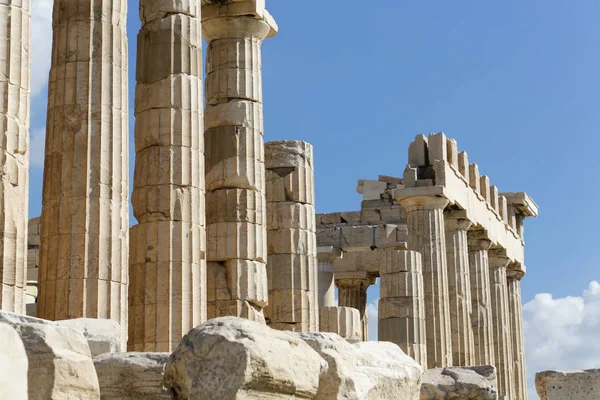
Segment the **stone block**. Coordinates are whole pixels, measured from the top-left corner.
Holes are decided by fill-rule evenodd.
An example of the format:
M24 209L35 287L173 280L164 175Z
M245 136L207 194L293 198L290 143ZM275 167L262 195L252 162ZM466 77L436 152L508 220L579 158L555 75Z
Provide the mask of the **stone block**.
M296 167L298 168L286 168L267 170L266 175L267 187L266 196L268 202L285 202L289 201L306 204L314 204L314 173L312 169L308 168Z
M496 383L496 371L494 366L472 366L467 367L453 367L429 369L425 371L422 378L421 395L421 400L452 400L456 399L467 400L494 400L498 399L498 395Z
M424 299L416 297L395 297L391 298L380 298L378 304L378 314L380 319L395 318L409 318L424 319Z
M269 229L267 232L267 244L268 254L298 254L316 256L316 252L317 246L315 233L307 230L294 228L290 228L286 229Z
M399 272L394 274L387 274L382 276L380 290L382 298L395 297L424 297L423 284L423 277L420 273L404 272Z
M484 175L480 177L480 193L483 197L488 203L489 204L491 204L491 193L490 182L489 177Z
M253 305L250 302L242 300L219 300L208 304L208 319L230 316L234 316L265 325L266 324L263 309Z
M266 203L264 194L253 190L239 189L218 189L220 190L211 191L206 194L206 218L208 224L223 222L228 222L233 223L240 222L256 224L266 224Z
M480 178L479 169L477 164L469 164L469 181L470 187L478 193L481 193Z
M275 141L265 143L265 161L266 169L291 168L298 168L296 167L313 169L313 146L307 142L291 140L287 140L283 141Z
M269 204L267 208L267 223L268 229L272 229L276 230L281 229L302 229L311 232L315 232L316 228L315 223L315 209L313 205L290 202L275 202Z
M264 263L249 260L238 259L235 259L220 263L211 262L207 263L207 301L211 302L218 301L222 301L237 300L246 301L261 308L265 306L268 298L267 283L267 274L266 267Z
M457 143L458 142L454 139L448 138L446 141L447 152L448 160L449 164L457 171L459 171L458 147Z
M207 225L207 249L209 261L225 261L238 258L266 262L267 254L267 244L266 231L263 225L248 223L219 222Z
M545 371L536 373L535 380L535 388L541 400L564 400L568 399L587 400L595 400L600 398L600 369L589 369L591 370L569 371Z
M28 374L28 358L21 338L17 331L10 325L6 323L0 323L0 371L3 371L0 375L0 398L5 399L24 400L28 400L28 384L27 380Z
M322 307L319 312L320 320L319 328L321 332L328 332L337 334L351 343L361 341L363 328L359 310L355 308L347 307Z
M424 167L429 165L428 142L428 138L424 135L420 134L416 136L414 141L410 143L408 153L408 163L420 167Z
M274 289L269 291L269 302L265 309L265 317L272 322L285 322L289 323L302 322L316 323L316 315L317 299L314 291L308 291L297 289Z
M470 183L470 178L469 171L470 173L468 157L467 153L463 151L463 152L458 153L458 169L459 171L465 179L467 183Z
M93 361L98 377L101 399L106 400L143 400L147 399L160 400L170 400L171 396L163 386L164 368L171 353L154 353L130 352L128 353L119 353L105 354L95 357Z
M383 262L381 266L381 275L402 272L422 273L422 269L421 254L415 251L399 250L384 250L384 255Z
M436 134L430 134L428 138L428 145L429 161L430 165L435 161L448 161L447 144L447 139L444 133L438 133Z
M421 318L404 318L395 318L379 319L378 330L380 336L381 334L380 340L388 341L398 344L401 348L406 344L414 344L418 345L426 343L426 335L424 327L425 320Z
M269 290L276 289L291 289L312 290L316 278L317 261L316 256L296 254L269 254L268 258L267 267L268 284Z
M122 338L123 336L121 328L117 321L105 319L79 318L66 320L56 321L55 324L71 328L76 330L83 334L87 341L90 349L91 355L93 357L106 353L115 353L125 351L122 345Z
M230 317L210 320L189 332L183 339L168 361L165 370L165 385L175 399L199 400L208 398L217 399L232 399L301 398L310 399L315 398L319 385L319 378L327 369L327 364L307 343L294 333L275 330L248 320Z

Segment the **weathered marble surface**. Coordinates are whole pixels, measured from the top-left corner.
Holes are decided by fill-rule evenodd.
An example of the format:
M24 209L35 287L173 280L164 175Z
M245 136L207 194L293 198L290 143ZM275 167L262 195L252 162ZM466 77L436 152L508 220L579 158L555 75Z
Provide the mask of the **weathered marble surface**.
M12 326L6 323L0 323L0 399L27 400L28 396L28 382L27 378L28 370L28 358L23 343L19 334Z
M420 399L423 400L494 400L498 399L496 375L496 370L494 366L476 366L470 367L451 367L431 369L424 372L422 379L421 394Z
M600 398L600 368L580 371L548 371L538 372L535 377L535 384L536 390L541 400L596 400Z
M103 354L93 359L99 381L101 400L170 400L171 396L163 386L164 368L171 353L152 353L128 352L126 353L119 353Z
M91 356L94 357L106 353L114 353L124 351L121 340L122 336L121 326L115 320L103 319L79 318L79 319L56 321L56 325L68 327L76 330L82 333L88 342L90 348Z

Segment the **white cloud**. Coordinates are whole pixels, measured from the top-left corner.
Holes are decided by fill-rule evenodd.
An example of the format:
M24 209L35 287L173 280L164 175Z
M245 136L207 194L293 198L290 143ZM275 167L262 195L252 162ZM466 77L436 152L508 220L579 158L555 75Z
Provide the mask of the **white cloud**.
M32 0L31 11L32 9L31 34L31 50L32 54L31 65L31 92L33 98L45 89L48 83L48 73L50 68L51 60L52 30L52 12L53 0Z
M368 339L371 341L378 341L378 299L377 299L367 304L367 308L366 310L367 314L368 332Z
M45 140L45 127L39 128L41 129L32 130L31 134L30 145L30 168L43 168L44 164Z
M535 372L554 369L563 370L572 370L596 368L600 368L600 341L598 337L600 330L600 283L592 281L584 292L582 296L558 298L554 299L552 295L547 293L537 294L535 298L523 306L523 311L529 396L530 400L538 399L534 385Z

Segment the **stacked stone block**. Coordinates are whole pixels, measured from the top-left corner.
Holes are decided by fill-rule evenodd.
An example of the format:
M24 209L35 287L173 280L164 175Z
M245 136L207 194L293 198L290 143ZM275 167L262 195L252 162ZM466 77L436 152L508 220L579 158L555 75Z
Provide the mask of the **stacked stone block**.
M3 101L0 107L0 131L2 135L0 146L2 176L0 186L0 310L22 313L25 311L25 297L27 258L27 234L29 179L29 171L30 69L30 38L31 4L30 0L9 1L0 4L0 25L3 29L0 48L0 97Z
M332 307L324 307L319 310L319 318L320 322L319 327L319 332L329 332L338 334L351 343L362 341L362 325L359 312L356 308L331 306Z
M317 255L315 225L313 150L312 145L299 141L278 141L266 143L265 150L267 208L267 239L268 257L267 268L269 299L265 312L265 316L270 326L277 329L297 331L318 331L319 322L318 311Z
M407 354L423 366L427 363L425 296L423 285L423 276L421 255L416 251L396 250L386 250L383 264L381 268L381 284L380 289L381 293L378 308L378 340L396 343Z
M208 266L207 281L208 317L236 316L264 322L263 308L267 305L267 280L266 267L267 255L264 151L263 130L261 58L261 44L264 39L275 34L277 27L264 7L264 2L241 1L226 5L219 1L202 0L203 35L208 43L206 67L206 112L205 127L207 223L207 250Z
M172 351L183 335L206 319L206 265L204 183L204 148L202 102L202 38L199 1L160 1L142 0L140 6L142 26L138 36L135 143L136 153L133 199L134 214L139 223L131 228L131 286L129 300L129 349L133 351Z
M129 196L128 175L128 66L126 26L127 3L119 0L83 1L59 0L54 2L53 19L52 63L50 72L42 208L38 311L39 317L52 320L79 318L103 318L116 320L124 329L127 325Z

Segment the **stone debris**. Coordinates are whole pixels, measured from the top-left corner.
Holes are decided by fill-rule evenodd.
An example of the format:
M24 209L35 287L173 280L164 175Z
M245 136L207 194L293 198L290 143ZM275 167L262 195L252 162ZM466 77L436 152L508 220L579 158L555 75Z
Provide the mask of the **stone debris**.
M101 400L170 400L171 396L167 390L163 387L164 369L170 353L151 353L130 352L124 353L101 354L93 359L98 378L100 389Z
M588 369L590 370L572 371L548 371L538 372L535 377L535 388L541 400L596 400L600 398L600 369Z
M24 400L28 400L28 358L23 343L19 334L12 326L6 323L0 323L0 399Z
M472 366L470 367L451 367L431 369L425 371L422 378L422 382L420 400L498 400L498 395L496 381L496 370L494 366Z
M122 346L121 340L122 336L121 328L115 320L101 319L82 318L78 319L64 320L55 322L56 325L68 327L76 330L82 333L87 340L92 357L107 353L114 353L121 352L125 350Z
M352 345L337 334L329 333L300 333L300 337L322 356L328 365L327 373L321 375L318 391L314 400L355 399L400 400L418 400L422 370L420 365L402 352L400 348L394 344L386 342L362 342Z
M326 371L327 364L310 346L294 333L276 330L249 320L231 317L224 317L210 320L189 332L183 339L168 361L165 370L165 384L175 400L276 399L313 399L317 393L320 375Z

